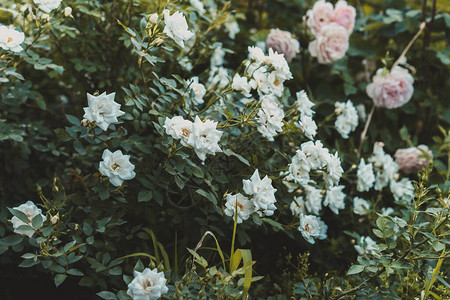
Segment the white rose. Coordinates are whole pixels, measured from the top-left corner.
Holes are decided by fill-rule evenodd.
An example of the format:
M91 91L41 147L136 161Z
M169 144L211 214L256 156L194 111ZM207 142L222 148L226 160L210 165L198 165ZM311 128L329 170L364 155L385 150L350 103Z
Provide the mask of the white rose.
M353 200L354 208L353 210L355 214L362 215L366 215L369 213L370 207L370 203L362 198L356 197Z
M272 180L266 175L261 181L258 169L256 169L254 173L249 180L243 179L243 188L245 193L249 195L253 195L252 201L255 207L255 211L261 216L265 215L268 216L274 215L273 214L276 209L276 206L273 204L276 202L275 193L277 191L272 185Z
M265 137L269 139L269 141L273 141L273 138L277 133L282 131L283 124L284 112L278 105L273 97L269 96L263 96L261 104L261 109L258 113L258 117L259 117L258 121L262 126L258 126L258 131L262 133Z
M198 77L196 76L192 78L187 82L189 85L190 90L194 92L194 104L203 104L204 102L203 98L207 92L205 87L203 84L199 83Z
M135 300L153 300L160 299L162 295L168 292L168 288L166 285L166 280L163 272L159 272L155 267L153 270L146 268L142 273L135 271L134 274L134 278L128 286L127 294Z
M339 209L343 209L345 208L345 204L344 200L346 196L342 191L344 188L344 186L338 186L334 187L331 187L327 190L326 195L324 202L324 206L328 206L335 214L339 214Z
M14 215L11 219L12 225L13 223L14 232L19 234L26 235L31 238L33 235L35 231L33 229L39 229L32 226L32 219L38 215L41 215L43 221L47 220L46 219L46 218L42 213L41 209L40 209L31 201L27 201L26 203L14 208L16 210L20 211L26 215L29 220L27 223L26 223ZM23 225L27 225L31 227L30 229L22 229L18 227L23 226Z
M98 96L94 96L88 93L87 92L88 103L88 107L83 108L85 112L83 118L85 118L92 122L95 122L97 126L106 131L110 124L114 124L118 123L118 118L126 113L120 110L121 105L114 101L115 92L108 94L108 96L105 92Z
M373 185L375 181L375 177L373 171L373 167L371 163L365 164L364 160L362 157L358 166L357 173L357 190L361 192L368 191Z
M415 197L414 188L413 184L410 180L406 178L403 178L399 181L392 180L390 183L390 189L395 199L395 201L398 201L403 200L409 202Z
M15 29L6 27L7 26L0 25L0 47L6 50L9 50L15 52L19 52L23 50L23 48L19 45L24 42L25 37L24 33L16 30Z
M150 15L148 19L150 23L155 24L156 24L158 20L158 16L159 17L157 13L154 13Z
M338 184L343 173L343 170L341 166L340 157L339 159L338 154L337 151L334 155L330 154L326 159L326 166L327 170L324 174L324 179L327 185L327 186L331 186L336 185Z
M39 8L41 10L47 13L49 13L60 6L62 0L33 0L33 1Z
M317 133L317 128L318 128L316 123L312 118L312 117L305 114L301 114L300 119L298 122L298 125L308 139L313 140Z
M306 194L306 200L305 204L307 211L316 215L319 215L320 211L322 208L322 195L321 190L310 186L306 186L305 188Z
M243 76L242 77L238 74L234 74L236 75L233 78L233 79L231 87L235 90L239 91L240 92L246 97L250 97L251 96L250 91L251 93L252 86L256 88L256 82L253 80L250 81L252 82L248 82L247 78Z
M213 155L217 152L222 152L222 151L218 144L223 133L223 132L216 129L218 123L210 120L206 120L203 123L197 115L192 128L192 132L189 136L188 141L188 145L193 147L198 157L203 161L206 159L206 154L211 154Z
M191 121L183 119L184 118L180 116L176 116L171 119L166 117L165 122L166 123L162 126L166 129L166 134L171 135L173 138L182 140L181 141L182 145L186 146L189 144L187 144L189 137L192 132L193 128L193 124Z
M102 156L103 161L100 162L99 166L99 170L102 175L109 177L109 181L116 187L121 186L124 180L129 180L133 179L136 175L134 171L135 166L130 162L130 155L123 155L121 150L117 150L113 153L107 149L105 149Z
M292 215L298 215L303 214L306 212L305 207L305 203L303 199L304 198L300 196L298 197L294 197L294 199L291 203L290 205L290 209L292 213Z
M232 21L234 22L228 22L224 24L225 28L228 32L229 38L231 39L235 39L236 34L240 32L239 23L238 25L237 21Z
M225 208L224 213L228 216L235 218L235 214L237 211L237 223L241 223L249 218L252 213L254 212L255 208L252 202L246 197L239 193L235 195L227 194Z
M302 90L298 92L297 91L296 95L298 107L300 114L312 117L312 116L315 112L312 109L312 108L315 104L312 102L310 100L307 95L306 91Z
M248 49L249 55L248 53L248 58L257 62L258 63L262 63L265 59L266 56L261 48L253 46L249 46Z
M292 162L289 166L289 169L290 175L297 183L302 184L306 184L308 183L310 179L309 172L311 171L311 167L308 161L307 160L305 153L300 150L296 150L296 155L292 158Z
M300 214L300 225L298 228L302 235L309 243L314 244L316 238L321 239L325 239L326 237L327 226L319 217L312 215L306 215Z
M169 11L165 9L164 14L165 27L163 33L167 34L171 38L181 47L184 48L184 42L192 38L194 34L188 30L188 26L186 20L184 16L181 12L175 12L171 17Z
M357 252L361 255L369 255L380 256L379 253L379 248L375 241L373 241L370 237L366 236L368 237L361 237L357 245L354 246Z
M340 112L335 122L335 126L337 130L343 138L348 139L349 133L355 130L358 124L358 116L357 111L352 102L349 100L346 102L335 102L335 111Z

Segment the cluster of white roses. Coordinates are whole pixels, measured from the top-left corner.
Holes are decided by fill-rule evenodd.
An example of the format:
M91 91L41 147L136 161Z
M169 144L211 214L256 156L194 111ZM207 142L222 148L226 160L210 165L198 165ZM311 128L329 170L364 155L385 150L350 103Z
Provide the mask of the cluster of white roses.
M276 190L272 185L272 180L267 175L261 180L258 169L257 168L250 179L243 179L243 189L245 193L251 197L250 199L240 193L233 195L228 193L227 195L224 213L228 216L235 218L237 212L237 223L242 223L243 220L247 220L251 214L256 212L260 216L272 216L277 208L275 205L276 200L275 195Z
M308 139L313 140L317 132L317 126L313 118L314 112L312 108L315 104L311 102L304 90L296 93L297 103L300 114L299 120L297 125L300 127Z
M398 174L399 166L390 155L385 153L383 149L384 144L378 141L374 146L372 155L368 158L368 164L362 157L357 169L357 190L361 192L369 191L372 187L376 190L380 190L389 185L391 191L396 201L404 201L409 202L414 196L414 187L411 181L407 178L398 179ZM363 199L355 196L354 203L354 212L361 215L364 215L368 213L370 207L370 203Z
M302 144L296 154L292 159L292 163L289 166L289 171L279 175L285 175L284 182L288 187L290 192L303 187L306 196L296 196L290 206L293 215L300 215L300 224L299 229L305 239L310 243L314 243L314 239L326 239L327 226L318 216L323 206L328 206L335 214L339 214L339 210L345 208L345 204L344 200L346 196L343 191L344 186L337 186L343 173L339 158L336 152L334 155L330 154L329 150L323 147L322 141L309 141ZM322 175L326 188L326 192L311 185L316 183L309 174L313 172ZM325 193L325 199L322 198Z
M353 6L348 5L346 1L342 0L338 1L333 9L333 4L320 0L314 4L313 8L307 11L307 19L306 23L314 35L316 39L311 42L308 48L312 56L317 58L319 63L326 64L342 58L348 49L349 45L349 37L353 30L355 22L356 12Z
M217 122L206 119L203 123L197 115L194 122L187 120L180 116L176 116L172 118L166 118L164 126L166 133L175 139L179 139L183 146L192 146L200 160L205 161L207 153L213 155L217 152L222 152L222 151L218 144L223 133L223 132L216 129L217 125Z
M25 36L23 32L20 32L12 28L7 27L3 25L0 25L0 47L5 50L8 50L14 52L19 52L23 50L23 48L19 45L24 42Z
M349 133L355 130L358 124L358 113L351 100L347 100L347 102L335 102L335 112L338 116L335 122L335 126L337 130L344 139L348 139Z

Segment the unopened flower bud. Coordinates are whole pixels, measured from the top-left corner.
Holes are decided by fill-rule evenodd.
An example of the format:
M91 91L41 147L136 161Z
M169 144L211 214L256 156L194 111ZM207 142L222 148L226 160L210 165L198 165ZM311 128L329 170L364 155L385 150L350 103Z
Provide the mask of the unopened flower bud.
M56 215L51 218L51 222L52 224L56 224L59 219L59 215L58 214Z
M64 16L67 17L71 16L72 12L72 8L70 7L66 7L64 10Z
M154 13L150 15L148 19L150 23L154 24L156 23L158 19L158 14L156 13Z
M41 18L48 21L50 20L50 15L45 13L41 15Z
M159 38L158 38L154 40L154 42L157 46L161 45L164 41L163 39Z
M74 230L78 230L79 228L79 226L76 222L74 225Z
M87 127L89 123L90 122L86 119L82 119L84 120L81 120L81 124L83 127Z

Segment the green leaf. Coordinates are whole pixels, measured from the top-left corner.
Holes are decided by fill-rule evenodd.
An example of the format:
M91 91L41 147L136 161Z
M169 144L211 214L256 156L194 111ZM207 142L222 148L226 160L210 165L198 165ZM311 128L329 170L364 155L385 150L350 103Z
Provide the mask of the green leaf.
M376 222L377 225L380 230L384 230L386 223L386 219L382 217L378 217L377 221Z
M357 274L363 271L364 270L364 266L358 265L352 265L349 269L347 273L347 275L350 275Z
M14 216L18 218L25 223L27 223L27 225L30 221L26 214L19 210L12 208L8 208L8 209Z
M138 202L147 202L152 199L153 195L152 191L148 190L141 190L138 195Z
M5 246L13 246L19 244L21 241L22 243L22 236L15 234L0 239L0 245Z
M383 232L377 229L373 229L374 234L378 237L381 238L385 237L384 236Z
M68 274L76 276L84 276L84 275L80 270L73 268L71 270L70 268L67 272Z
M70 124L77 126L80 126L80 120L76 117L72 115L68 114L65 115Z
M54 279L54 282L57 288L67 277L67 275L61 274L57 274Z
M178 176L174 176L176 177L174 178L177 185L180 189L181 190L183 189L185 184L183 180Z
M103 299L109 300L113 300L117 299L116 295L113 293L109 291L104 291L97 293L98 296Z
M41 214L39 214L35 216L32 221L32 227L36 229L40 228L42 226L43 222L43 218Z

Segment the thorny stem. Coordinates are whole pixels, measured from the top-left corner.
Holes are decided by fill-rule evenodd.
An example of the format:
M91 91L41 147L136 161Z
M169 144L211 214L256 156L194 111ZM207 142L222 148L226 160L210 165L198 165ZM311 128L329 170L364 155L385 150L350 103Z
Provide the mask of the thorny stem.
M363 144L366 138L366 135L373 115L375 110L375 105L373 105L368 117L363 131L361 134L360 144L358 150L358 159L361 157L361 153Z

